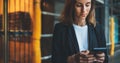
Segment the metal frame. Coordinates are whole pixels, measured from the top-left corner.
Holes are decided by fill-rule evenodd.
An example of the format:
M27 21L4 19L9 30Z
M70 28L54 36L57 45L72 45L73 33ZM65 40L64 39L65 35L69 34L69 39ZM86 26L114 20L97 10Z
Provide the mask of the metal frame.
M5 34L4 39L4 51L5 49L4 53L5 51L4 56L4 63L8 63L8 27L7 29L8 25L7 19L8 21L7 17L8 11L8 0L3 0L3 15L4 27L4 36Z

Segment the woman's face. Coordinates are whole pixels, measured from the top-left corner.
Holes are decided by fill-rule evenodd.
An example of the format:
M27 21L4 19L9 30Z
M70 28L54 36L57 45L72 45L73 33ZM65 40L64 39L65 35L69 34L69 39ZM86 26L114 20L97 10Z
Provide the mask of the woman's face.
M80 19L85 20L87 16L88 15L91 8L91 0L76 0L75 7L75 16L79 18Z

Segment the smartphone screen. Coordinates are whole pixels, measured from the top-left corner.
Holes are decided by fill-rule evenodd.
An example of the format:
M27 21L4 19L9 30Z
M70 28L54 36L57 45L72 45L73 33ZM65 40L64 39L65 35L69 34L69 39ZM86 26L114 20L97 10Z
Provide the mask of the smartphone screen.
M93 51L96 52L106 52L106 48L94 48Z

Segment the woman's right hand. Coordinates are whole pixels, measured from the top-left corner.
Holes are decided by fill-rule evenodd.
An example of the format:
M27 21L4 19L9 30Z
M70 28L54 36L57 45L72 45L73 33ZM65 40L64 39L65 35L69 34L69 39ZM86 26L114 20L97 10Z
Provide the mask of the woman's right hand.
M83 51L76 54L72 54L74 55L68 57L68 63L93 63L95 59L94 54L90 53L87 49L86 51Z
M75 55L75 59L76 63L93 63L95 59L94 54L90 53L87 49L86 51L83 51Z

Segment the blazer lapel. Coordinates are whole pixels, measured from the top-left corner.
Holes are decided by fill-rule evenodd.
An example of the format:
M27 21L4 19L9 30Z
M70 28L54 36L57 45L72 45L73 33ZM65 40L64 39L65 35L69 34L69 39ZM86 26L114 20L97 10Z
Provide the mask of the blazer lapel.
M69 25L68 31L68 35L69 39L68 37L68 42L71 42L69 43L71 51L74 53L80 52L79 51L79 47L78 42L76 36L75 31L72 25L70 27ZM93 50L94 46L95 48L96 42L95 44L96 40L95 37L94 39L95 35L94 32L94 28L91 24L87 24L88 26L88 48L89 50ZM94 37L93 38L93 36L94 36Z
M92 38L93 32L92 25L90 24L88 24L88 49L91 50L93 49L93 36Z
M78 43L76 36L75 31L72 25L70 27L69 25L68 34L69 39L68 39L70 43L71 41L70 45L70 49L71 48L73 53L75 53L79 52L79 48Z
M90 24L88 24L88 37L89 43L88 41L89 45L88 46L89 50L93 50L93 48L98 47L97 44L98 41L97 40L96 35L94 29L94 27Z

